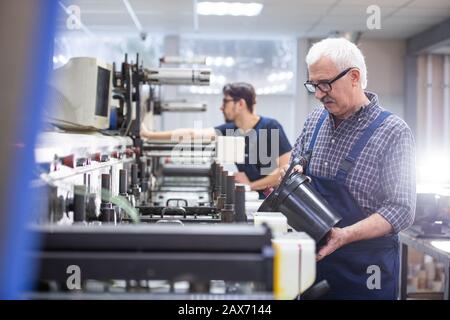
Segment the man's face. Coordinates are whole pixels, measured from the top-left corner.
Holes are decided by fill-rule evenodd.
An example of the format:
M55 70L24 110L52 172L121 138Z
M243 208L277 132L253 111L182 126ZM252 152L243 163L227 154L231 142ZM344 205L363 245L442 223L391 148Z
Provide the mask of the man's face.
M322 102L325 108L332 114L338 118L342 118L350 112L353 107L352 104L353 99L352 95L355 95L354 85L358 79L355 79L355 74L351 71L344 76L331 84L332 89L328 92L323 92L318 88L316 88L315 97ZM322 57L315 63L309 67L309 81L316 83L324 80L328 81L333 79L344 70L339 70L331 60L329 57ZM360 75L356 72L356 76Z
M223 99L222 104L220 109L223 113L225 122L229 123L230 122L234 122L237 114L237 103L231 96L227 95L225 95Z

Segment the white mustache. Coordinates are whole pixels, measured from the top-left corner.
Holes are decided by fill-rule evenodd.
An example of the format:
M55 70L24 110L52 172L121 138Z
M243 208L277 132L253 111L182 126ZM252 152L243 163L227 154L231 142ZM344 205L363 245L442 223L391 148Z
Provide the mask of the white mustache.
M334 99L328 98L324 98L320 100L323 102L321 103L330 103L331 101L331 103L335 102Z

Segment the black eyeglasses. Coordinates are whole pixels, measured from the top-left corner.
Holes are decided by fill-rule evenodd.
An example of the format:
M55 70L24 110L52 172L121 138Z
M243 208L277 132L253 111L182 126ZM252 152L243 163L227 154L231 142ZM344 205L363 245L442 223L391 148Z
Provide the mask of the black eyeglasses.
M309 81L305 82L304 85L308 92L313 93L315 93L317 88L323 92L325 92L323 93L329 92L333 89L332 88L331 84L346 75L350 70L354 68L355 67L351 67L346 69L339 74L333 79L328 81L329 80L322 80L317 82L319 83L314 83Z
M234 102L238 100L234 99L229 99L223 98L222 103L223 107L224 106L229 102L235 101Z

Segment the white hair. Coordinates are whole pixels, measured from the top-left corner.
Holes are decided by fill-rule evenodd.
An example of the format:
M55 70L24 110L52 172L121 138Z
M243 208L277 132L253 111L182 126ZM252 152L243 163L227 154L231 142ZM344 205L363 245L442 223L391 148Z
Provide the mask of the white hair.
M306 62L309 67L323 57L328 57L333 61L337 68L342 71L347 68L354 67L358 68L360 71L360 78L359 82L363 90L367 87L367 70L364 57L360 49L355 44L344 38L327 38L315 43L310 49L306 57Z

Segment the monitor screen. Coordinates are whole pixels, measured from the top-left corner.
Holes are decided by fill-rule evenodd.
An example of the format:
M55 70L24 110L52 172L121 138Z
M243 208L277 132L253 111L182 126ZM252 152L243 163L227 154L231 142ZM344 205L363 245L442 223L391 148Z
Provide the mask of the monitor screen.
M104 68L98 67L97 84L96 100L95 115L104 117L108 117L109 98L110 80L110 76L111 72Z

